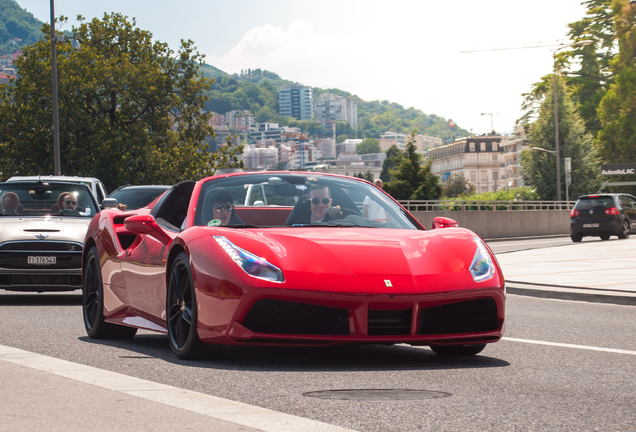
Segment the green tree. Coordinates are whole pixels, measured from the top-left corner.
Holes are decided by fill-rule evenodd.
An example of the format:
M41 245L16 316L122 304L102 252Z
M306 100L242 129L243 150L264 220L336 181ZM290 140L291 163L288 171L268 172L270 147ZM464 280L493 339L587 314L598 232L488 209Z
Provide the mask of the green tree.
M600 173L597 153L592 145L592 135L585 131L585 126L573 103L570 91L565 85L563 79L559 78L557 82L558 95L559 137L560 157L562 165L565 157L572 158L572 183L570 187L570 197L598 191L600 185ZM524 182L535 189L540 199L547 200L557 200L555 155L544 151L527 151L521 153L521 160ZM554 99L552 86L548 86L542 97L538 112L538 119L528 127L528 136L531 147L536 147L555 152L555 136ZM565 198L565 171L563 166L560 166L561 178L562 198ZM554 77L544 77L544 82L550 82Z
M382 172L381 170L380 179L385 183L391 182L392 177L392 172L393 168L397 166L403 157L403 152L400 151L396 145L392 145L387 151L386 154L387 156L383 163Z
M58 45L59 115L60 122L61 166L62 174L98 177L111 189L123 184L171 184L184 179L199 178L211 173L211 158L205 138L215 133L209 123L210 116L202 111L205 101L202 90L209 88L210 81L200 76L198 72L203 56L196 52L192 41L183 41L176 54L165 43L154 41L151 33L137 28L135 22L120 14L105 14L103 18L86 22L79 16L80 26L72 29L82 44L81 51L74 53L69 43ZM50 35L24 49L24 56L15 62L20 74L13 85L0 85L0 116L4 125L0 130L0 171L7 173L18 172L23 175L53 172L53 151ZM50 34L50 27L46 23L41 30L46 35Z
M234 146L233 142L237 137L236 135L232 136L228 135L226 139L226 144L219 146L216 152L211 155L213 172L219 169L245 168L244 163L239 157L243 152L245 146L243 145Z
M268 107L264 106L257 112L255 118L256 122L261 123L269 122L275 113Z
M380 153L381 149L380 144L378 140L374 138L365 138L361 143L356 146L356 150L357 154L363 154Z
M475 194L475 186L470 183L464 176L464 175L460 173L451 175L447 184L443 188L442 194L446 197L458 197L464 195Z
M420 160L421 156L417 151L415 143L415 135L417 130L414 130L408 138L404 156L392 173L393 180L387 184L384 185L384 189L394 198L398 200L432 200L439 199L442 192L442 188L439 182L439 178L431 173L431 165L432 161L428 161L424 166L420 165Z
M569 24L570 29L569 36L575 42L586 40L593 43L585 46L573 46L571 50L559 56L560 61L564 61L568 58L574 59L574 64L578 65L578 69L568 74L567 83L572 90L573 99L584 122L588 131L596 136L601 127L597 112L598 105L615 78L609 64L616 55L616 34L614 26L614 13L611 6L611 0L588 0L583 2L587 10L585 17L576 22Z
M611 5L614 12L614 22L619 44L619 54L611 63L612 69L616 75L615 81L601 101L599 108L599 118L601 122L602 128L598 135L597 143L599 148L601 157L604 162L615 162L624 163L636 161L636 30L636 16L627 0L614 0ZM635 187L630 187L632 192L636 191ZM632 176L631 180L636 180L636 176Z

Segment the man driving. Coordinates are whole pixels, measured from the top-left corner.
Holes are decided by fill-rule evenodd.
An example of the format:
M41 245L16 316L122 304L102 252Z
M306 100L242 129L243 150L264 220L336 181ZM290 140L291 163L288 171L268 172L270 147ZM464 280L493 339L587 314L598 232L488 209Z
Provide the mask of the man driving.
M332 203L331 195L328 187L324 186L316 186L310 191L309 200L311 204L311 217L310 222L313 223L320 221L322 221L325 216L328 215L330 219L335 219L342 215L340 206L331 207Z
M62 210L69 210L76 211L78 202L76 197L73 194L69 193L64 197L63 202L62 201L63 206Z

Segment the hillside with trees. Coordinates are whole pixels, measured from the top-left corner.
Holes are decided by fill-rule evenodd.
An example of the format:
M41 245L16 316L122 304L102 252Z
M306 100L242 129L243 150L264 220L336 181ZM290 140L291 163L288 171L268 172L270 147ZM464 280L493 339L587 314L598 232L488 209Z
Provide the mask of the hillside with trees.
M204 65L201 69L204 76L215 80L207 94L210 99L205 106L206 110L223 113L233 110L249 110L254 113L258 122L270 122L296 127L311 126L306 131L313 135L321 135L312 122L305 124L292 118L284 118L279 115L278 100L278 90L282 87L293 83L270 71L259 69L247 69L238 74L230 75L210 65ZM433 114L428 115L415 108L405 108L399 104L387 101L365 101L357 96L342 90L332 88L328 89L312 88L315 98L326 92L350 99L357 103L360 121L357 132L345 123L337 125L338 141L350 138L379 138L380 134L389 131L407 134L416 128L423 134L442 138L454 136L469 136L470 132L461 128L451 129L446 119Z
M42 22L38 20L30 13L25 10L14 0L0 0L0 55L11 53L19 49L24 46L30 45L40 40L43 36L41 30Z

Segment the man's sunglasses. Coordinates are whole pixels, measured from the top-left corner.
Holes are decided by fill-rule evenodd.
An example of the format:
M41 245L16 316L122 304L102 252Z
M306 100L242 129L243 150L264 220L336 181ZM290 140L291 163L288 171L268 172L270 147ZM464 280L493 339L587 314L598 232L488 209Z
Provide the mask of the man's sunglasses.
M218 204L214 206L214 210L218 212L226 211L230 212L233 210L234 206L235 205L233 205Z
M311 201L313 205L318 205L322 200L322 204L327 205L329 204L330 200L329 198L323 198L321 199L317 198L313 198Z
M77 205L77 201L68 200L64 202L66 203L64 204L69 205Z

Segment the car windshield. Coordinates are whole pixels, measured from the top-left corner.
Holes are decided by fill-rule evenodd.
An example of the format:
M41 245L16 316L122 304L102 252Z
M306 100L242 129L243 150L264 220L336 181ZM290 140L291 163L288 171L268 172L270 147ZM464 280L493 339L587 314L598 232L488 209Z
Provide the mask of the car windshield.
M581 211L589 210L591 209L602 208L602 209L614 207L614 199L610 196L598 196L596 197L588 197L580 198L575 205L574 209Z
M196 211L194 225L246 227L254 226L263 227L355 227L376 228L421 229L411 215L405 211L378 188L368 183L354 179L325 175L311 174L260 173L210 179L202 185Z
M147 205L169 188L168 186L162 187L156 186L158 187L127 187L115 191L108 197L117 199L118 203L125 204L127 210L134 210L143 207Z
M53 215L65 217L80 217L91 218L98 212L89 189L79 184L51 184L45 183L37 184L33 183L29 184L9 182L0 184L0 197L2 204L1 216L46 216Z

